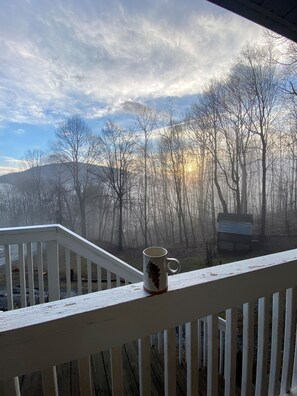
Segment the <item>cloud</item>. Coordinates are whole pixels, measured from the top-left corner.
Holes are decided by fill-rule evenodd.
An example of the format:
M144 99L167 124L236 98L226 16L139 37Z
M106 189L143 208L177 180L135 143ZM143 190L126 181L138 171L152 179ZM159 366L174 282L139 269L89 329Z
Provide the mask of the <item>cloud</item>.
M93 119L116 109L116 103L131 103L146 98L156 98L166 96L180 96L198 92L206 81L228 67L241 46L246 40L253 41L259 38L261 29L255 25L202 0L190 0L185 4L179 1L152 1L138 2L134 0L101 2L93 0L72 0L44 2L37 0L16 0L1 4L0 25L0 93L2 99L0 105L0 124L7 121L47 124L77 112Z
M22 161L12 157L4 156L0 156L0 175L20 171Z

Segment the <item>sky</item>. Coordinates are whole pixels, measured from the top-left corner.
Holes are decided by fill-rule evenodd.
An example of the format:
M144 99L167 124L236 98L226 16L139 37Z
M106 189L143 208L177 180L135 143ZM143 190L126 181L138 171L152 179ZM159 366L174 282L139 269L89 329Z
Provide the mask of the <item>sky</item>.
M20 161L28 150L46 150L49 142L54 140L56 130L63 121L75 114L84 118L95 131L100 129L109 118L121 123L131 117L131 102L154 104L157 109L165 106L169 98L181 113L192 103L210 78L218 78L227 70L244 44L261 41L263 28L204 0L15 0L1 0L0 21L0 175L18 169Z

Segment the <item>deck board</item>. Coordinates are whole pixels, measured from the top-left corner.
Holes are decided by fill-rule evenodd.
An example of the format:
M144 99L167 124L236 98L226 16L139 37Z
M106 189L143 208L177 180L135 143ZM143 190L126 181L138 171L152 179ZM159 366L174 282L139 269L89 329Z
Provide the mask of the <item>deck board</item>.
M111 375L110 371L111 367L109 351L104 351L92 356L91 357L92 375L93 387L95 396L108 396L112 394L111 385ZM122 349L123 359L124 393L127 396L139 395L138 351L137 341L132 343L125 344ZM61 365L57 367L57 376L60 396L80 396L79 385L78 362L73 361ZM164 384L163 369L164 363L163 354L158 354L157 347L151 346L151 374L152 394L157 396L164 394ZM21 392L22 396L42 396L42 385L40 372L20 377ZM184 365L177 364L177 395L181 396L186 395L186 374Z

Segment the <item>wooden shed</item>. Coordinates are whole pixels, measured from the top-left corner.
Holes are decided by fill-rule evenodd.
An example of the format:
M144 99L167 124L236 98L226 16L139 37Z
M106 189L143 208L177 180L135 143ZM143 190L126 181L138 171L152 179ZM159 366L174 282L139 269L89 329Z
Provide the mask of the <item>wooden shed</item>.
M235 251L249 250L251 248L253 216L249 214L218 213L217 221L218 225L217 232L217 242L218 250Z

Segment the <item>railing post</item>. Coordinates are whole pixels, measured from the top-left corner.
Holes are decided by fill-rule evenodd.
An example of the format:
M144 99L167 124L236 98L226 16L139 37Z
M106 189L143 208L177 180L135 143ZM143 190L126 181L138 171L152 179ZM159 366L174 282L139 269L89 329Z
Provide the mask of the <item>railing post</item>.
M60 299L60 293L59 270L59 264L58 245L57 240L47 241L47 263L48 279L48 283L49 301L54 301Z

